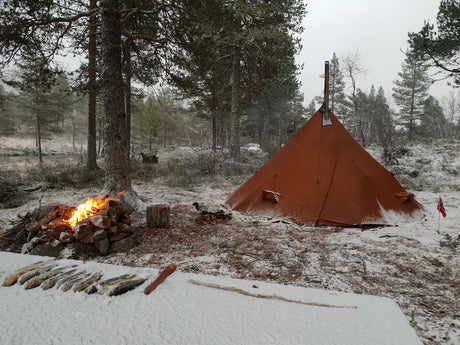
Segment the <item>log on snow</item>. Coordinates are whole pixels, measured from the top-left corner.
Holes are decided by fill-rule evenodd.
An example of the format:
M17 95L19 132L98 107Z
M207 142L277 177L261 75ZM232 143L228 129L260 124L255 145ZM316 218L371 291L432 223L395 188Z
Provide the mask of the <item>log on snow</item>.
M167 268L163 270L159 276L149 285L148 285L144 291L144 292L147 296L149 294L163 281L171 274L175 271L176 267L174 264L170 264Z

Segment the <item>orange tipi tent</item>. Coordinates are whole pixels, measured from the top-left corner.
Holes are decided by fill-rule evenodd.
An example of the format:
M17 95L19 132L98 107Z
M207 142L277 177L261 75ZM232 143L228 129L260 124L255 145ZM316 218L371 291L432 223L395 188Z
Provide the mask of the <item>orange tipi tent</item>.
M230 196L226 203L230 208L241 212L276 217L284 217L297 223L311 225L327 225L338 226L384 224L383 215L384 211L393 211L409 215L423 207L398 182L391 173L382 166L358 144L331 112L325 113L320 109L312 117L280 151L274 156L253 176Z

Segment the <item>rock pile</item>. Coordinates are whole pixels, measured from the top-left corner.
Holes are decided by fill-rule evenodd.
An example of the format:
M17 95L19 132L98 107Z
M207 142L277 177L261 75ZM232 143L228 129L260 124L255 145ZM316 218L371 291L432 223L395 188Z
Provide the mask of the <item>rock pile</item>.
M133 240L127 240L132 236L135 231L131 226L130 216L133 210L128 206L116 200L110 200L105 209L90 217L81 220L77 222L74 229L66 221L75 209L74 207L56 206L54 210L46 215L41 221L25 225L28 234L26 243L23 248L23 252L38 255L45 255L59 257L79 257L103 255L107 255L112 251L125 251L123 244L134 244ZM128 248L133 246L128 245Z

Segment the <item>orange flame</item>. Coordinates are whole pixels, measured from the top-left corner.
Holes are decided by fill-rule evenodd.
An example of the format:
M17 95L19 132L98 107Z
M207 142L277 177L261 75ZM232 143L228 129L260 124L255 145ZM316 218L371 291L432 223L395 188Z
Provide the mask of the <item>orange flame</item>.
M112 198L108 197L103 200L99 194L95 199L88 197L86 202L77 206L76 210L72 213L69 219L64 220L65 223L69 224L73 231L77 223L82 220L90 217L108 208L108 204L110 200L119 201L119 199ZM117 193L119 198L125 191L121 191L123 192Z

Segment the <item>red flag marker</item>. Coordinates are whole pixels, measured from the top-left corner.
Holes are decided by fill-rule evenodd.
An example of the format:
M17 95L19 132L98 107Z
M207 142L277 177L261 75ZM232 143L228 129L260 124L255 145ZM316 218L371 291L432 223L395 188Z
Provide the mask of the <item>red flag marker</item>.
M437 210L444 216L442 217L446 217L447 216L446 211L444 207L443 202L440 196L438 202L437 206Z

